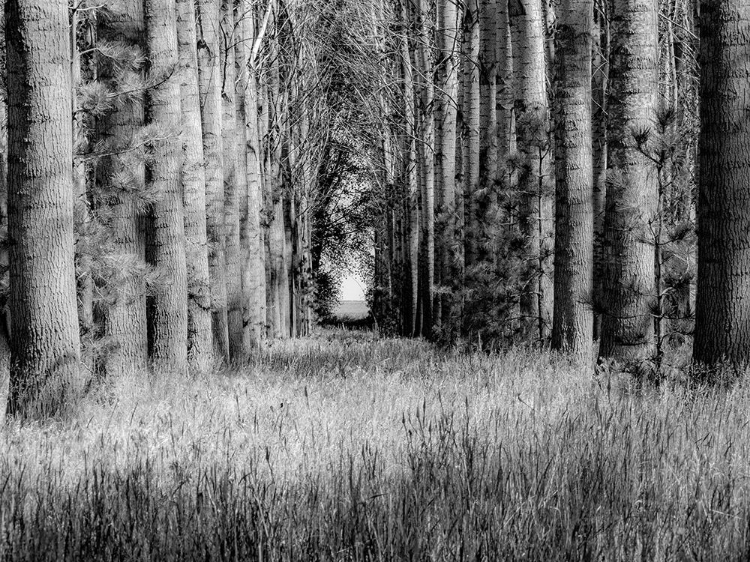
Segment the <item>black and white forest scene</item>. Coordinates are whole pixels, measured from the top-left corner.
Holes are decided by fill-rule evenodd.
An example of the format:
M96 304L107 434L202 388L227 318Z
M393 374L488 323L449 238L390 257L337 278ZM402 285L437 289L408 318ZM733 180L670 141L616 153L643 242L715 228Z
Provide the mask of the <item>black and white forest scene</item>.
M750 0L5 0L0 23L0 562L174 561L738 561L750 559Z

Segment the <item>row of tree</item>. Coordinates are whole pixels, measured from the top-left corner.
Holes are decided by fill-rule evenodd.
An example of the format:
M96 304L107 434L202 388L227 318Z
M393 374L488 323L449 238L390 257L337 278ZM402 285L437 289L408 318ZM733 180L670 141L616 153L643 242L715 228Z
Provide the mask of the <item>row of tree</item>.
M367 79L349 89L345 70L368 58L361 34L372 35L370 8L277 0L114 0L110 1L10 0L5 3L3 66L8 71L1 110L8 127L3 139L3 194L7 194L7 211L2 218L7 228L3 358L10 375L9 408L14 415L51 415L68 408L82 390L103 376L148 370L176 373L208 369L245 358L265 337L284 338L310 333L317 291L329 305L336 281L335 264L345 259L348 239L361 246L365 237L348 234L357 225L358 213L349 213L362 173L350 122L357 119ZM352 18L369 29L349 28L346 18Z
M738 364L750 359L750 315L747 232L750 161L747 110L750 4L737 0L631 0L562 0L555 4L541 0L402 0L385 16L394 32L383 39L385 69L399 106L385 108L380 136L382 204L377 227L373 303L377 319L402 334L478 342L525 339L550 344L584 358L591 358L594 338L600 340L599 356L624 362L661 359L667 343L695 334L694 359L710 365L726 359Z

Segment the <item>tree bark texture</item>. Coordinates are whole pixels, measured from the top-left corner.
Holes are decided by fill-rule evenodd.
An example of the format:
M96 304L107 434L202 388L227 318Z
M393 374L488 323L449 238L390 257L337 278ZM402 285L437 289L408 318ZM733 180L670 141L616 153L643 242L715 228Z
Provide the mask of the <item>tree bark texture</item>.
M726 360L734 364L747 364L750 358L750 214L750 119L750 5L744 0L704 0L701 4L701 118L698 220L698 278L694 356L696 361L710 365Z
M147 94L147 122L157 129L161 138L153 142L153 153L149 163L147 179L153 191L158 194L152 206L150 219L151 237L149 255L160 274L160 282L154 287L153 297L151 347L151 359L156 372L186 373L187 369L188 303L183 199L180 175L182 168L182 152L178 135L181 118L181 99L180 76L175 71L178 65L177 21L175 0L145 0L145 13L148 53L151 75L165 76Z
M213 337L211 327L211 303L206 214L206 176L202 138L201 103L198 76L196 21L193 0L177 0L177 27L181 77L182 141L184 155L182 178L186 244L186 258L188 282L188 356L191 366L201 371L207 371L213 363Z
M613 5L610 86L608 105L608 167L603 252L604 257L603 276L602 330L599 356L624 361L637 361L650 357L654 351L654 321L652 310L655 300L655 285L654 232L658 201L658 180L655 168L642 152L649 149L644 142L647 132L655 129L656 98L658 91L657 0L616 0Z
M62 413L71 404L79 374L80 350L74 259L74 191L72 173L72 90L71 83L67 0L10 0L5 4L8 65L9 197L8 201L10 256L10 310L12 321L11 370L9 412L24 417L41 417Z
M105 371L111 375L146 369L148 362L148 350L145 287L143 279L135 274L127 277L118 289L118 297L105 312L105 335L115 345L104 359ZM111 152L118 153L99 161L97 172L102 183L109 184L116 176L127 176L137 190L145 186L145 164L137 158L131 158L128 153L144 125L143 103L131 97L126 98L99 122L98 137L108 143ZM132 194L113 186L108 202L116 256L127 267L132 267L133 262L143 263L145 259L145 213L140 209ZM123 0L104 24L99 25L98 34L100 39L141 49L145 46L145 26L142 0ZM118 69L110 60L98 68L100 81L119 80Z
M568 351L584 361L591 361L593 326L592 294L593 288L593 246L594 242L591 86L591 63L593 0L564 0L559 11L557 60L559 76L559 84L556 98L558 107L556 122L556 195L554 305L552 344L554 348Z
M224 221L225 217L224 177L222 130L222 75L220 63L220 51L222 47L220 24L220 8L218 0L197 0L196 5L198 52L199 86L201 99L204 156L205 160L207 235L209 247L209 266L211 294L213 342L216 358L229 361L229 336L227 320L227 280L225 251L226 241Z

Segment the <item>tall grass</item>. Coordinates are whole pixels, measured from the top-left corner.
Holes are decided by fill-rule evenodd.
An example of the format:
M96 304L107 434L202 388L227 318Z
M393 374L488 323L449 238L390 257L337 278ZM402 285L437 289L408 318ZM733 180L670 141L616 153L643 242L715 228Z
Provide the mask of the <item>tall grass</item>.
M241 372L222 372L209 377L173 379L133 376L111 381L83 404L74 420L45 425L10 425L0 435L0 559L7 560L630 560L739 560L748 558L750 450L750 390L742 383L728 389L629 388L627 380L601 381L564 358L523 348L491 356L442 354L419 342L371 339L364 337L318 337L268 346Z

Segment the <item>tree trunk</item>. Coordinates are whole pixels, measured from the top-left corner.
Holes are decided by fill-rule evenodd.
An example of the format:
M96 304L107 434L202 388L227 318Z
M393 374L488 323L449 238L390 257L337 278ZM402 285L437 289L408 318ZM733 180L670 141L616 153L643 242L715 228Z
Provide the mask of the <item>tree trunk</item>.
M243 290L245 306L244 318L245 330L245 346L247 350L257 347L265 333L266 317L266 305L265 254L262 242L260 215L262 207L262 191L260 137L258 117L258 89L255 62L252 58L252 47L255 40L253 14L248 0L241 0L242 11L245 15L240 24L246 41L238 43L238 49L244 50L244 58L248 63L244 74L245 96L241 105L241 116L244 117L245 135L240 135L240 140L244 138L246 145L247 194L247 216L243 228L245 253L243 263Z
M198 48L199 85L201 100L204 156L205 160L207 235L209 247L209 266L211 294L213 342L216 358L229 361L229 339L227 319L227 280L225 250L226 243L224 222L225 218L224 178L222 131L222 105L221 101L222 77L220 62L220 52L222 45L220 34L220 13L218 0L196 0Z
M654 280L655 267L653 222L656 218L658 198L657 174L655 168L642 152L647 146L639 147L637 138L655 127L656 96L658 91L657 5L655 0L616 0L613 5L611 59L611 80L608 104L608 170L605 214L602 329L599 356L624 361L636 361L651 357L654 351L654 322L652 311L655 297Z
M79 377L80 348L74 258L74 193L72 175L72 89L71 84L68 9L67 0L10 0L5 4L8 65L9 197L10 281L10 308L13 334L11 352L10 413L25 417L44 417L61 413L72 406Z
M160 280L154 289L153 298L151 348L153 366L156 372L186 373L188 367L187 356L188 315L184 217L180 176L183 163L178 134L181 119L180 94L180 76L173 72L178 63L178 53L175 0L145 0L145 14L150 74L164 76L147 94L147 122L158 129L160 138L152 144L153 156L148 169L148 184L158 196L151 209L152 238L149 253L153 263L160 273Z
M105 371L110 375L146 369L148 361L148 350L145 289L143 279L137 275L128 275L122 287L118 287L120 295L105 311L105 337L113 342L114 346L104 359ZM127 151L144 125L143 105L132 98L127 98L99 122L98 135L101 140L107 141L113 153L121 152L99 162L97 172L102 183L111 185L113 178L123 174L132 177L132 183L140 188L145 185L145 165L135 158L128 158ZM145 239L144 232L145 218L131 194L115 188L109 195L109 207L116 259L124 264L143 263L145 259ZM116 15L98 29L99 39L139 48L144 46L144 20L142 0L123 0ZM116 80L117 70L112 62L99 67L99 80Z
M238 181L244 170L238 170L238 155L239 151L235 97L237 94L235 81L235 42L242 40L236 33L233 0L222 0L221 47L222 89L222 105L223 111L222 126L225 202L226 270L227 312L230 359L235 362L244 355L243 342L243 311L242 292L239 202L245 178L242 176L242 182Z
M593 285L593 175L591 124L591 38L594 0L564 0L559 13L558 29L559 47L557 51L559 73L556 155L556 215L554 308L552 342L554 348L568 351L585 362L591 362L593 327L592 295Z
M521 314L526 317L532 334L540 341L546 340L550 329L553 302L552 267L553 224L551 186L552 174L548 132L548 115L546 81L544 24L540 0L524 0L519 5L521 9L510 13L518 33L518 85L515 104L518 141L518 148L522 155L524 168L519 179L520 205L519 221L522 233L528 242L526 288L521 296Z
M461 44L460 40L457 8L454 0L440 0L440 18L438 29L442 63L438 73L440 84L438 91L439 140L438 167L438 189L440 201L438 259L442 284L444 292L441 299L441 325L447 329L451 323L453 292L457 289L458 277L455 265L456 225L456 161L458 76L459 69L458 56Z
M467 153L463 156L467 167L463 170L464 186L465 222L465 264L468 269L477 264L479 257L478 242L481 228L479 220L480 203L478 199L480 176L480 113L481 107L480 84L480 29L478 0L467 0L464 21L464 28L466 47L464 62L464 101L463 108Z
M750 61L750 5L744 0L703 0L701 4L701 117L698 225L699 234L698 255L698 279L694 360L711 366L725 359L736 365L746 365L750 359L750 299L748 277L750 258L750 245L747 240L750 232L750 150L747 142L750 137Z
M177 0L178 19L177 28L181 73L182 137L185 158L182 170L183 199L185 220L186 254L188 281L188 356L191 366L201 371L207 371L213 363L213 345L211 325L211 304L206 215L206 177L203 148L198 77L196 22L193 0Z
M606 9L610 2L601 2L599 7L595 5L595 25L592 54L592 129L594 184L593 183L594 240L594 303L595 307L594 328L593 338L599 341L601 329L601 314L603 271L603 242L607 168L607 144L606 105L609 71L609 15Z

